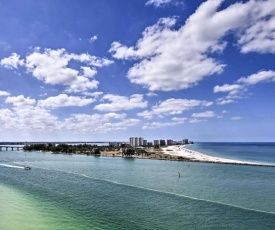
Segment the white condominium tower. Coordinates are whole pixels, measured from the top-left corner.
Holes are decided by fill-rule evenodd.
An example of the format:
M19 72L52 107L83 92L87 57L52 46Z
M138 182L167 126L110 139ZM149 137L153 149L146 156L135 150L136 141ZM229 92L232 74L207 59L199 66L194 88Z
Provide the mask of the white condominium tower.
M134 147L141 146L143 145L144 138L140 137L130 137L129 139L130 145Z

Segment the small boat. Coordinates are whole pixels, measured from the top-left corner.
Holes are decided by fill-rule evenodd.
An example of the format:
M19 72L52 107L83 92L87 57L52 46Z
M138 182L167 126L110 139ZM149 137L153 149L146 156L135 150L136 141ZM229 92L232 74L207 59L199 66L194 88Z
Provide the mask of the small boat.
M24 166L25 171L26 170L30 170L32 168L29 166Z

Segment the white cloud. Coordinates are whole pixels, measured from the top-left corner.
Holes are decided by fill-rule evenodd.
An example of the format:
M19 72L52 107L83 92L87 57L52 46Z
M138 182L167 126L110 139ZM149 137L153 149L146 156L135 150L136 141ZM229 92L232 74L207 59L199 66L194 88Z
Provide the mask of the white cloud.
M143 129L155 129L163 127L175 126L179 125L184 124L187 119L185 118L181 118L175 117L173 118L172 118L170 122L149 122L144 124L142 128Z
M0 109L0 122L2 127L7 129L12 128L10 129L14 128L18 128L16 126L17 121L15 120L14 115L12 111L8 109Z
M243 83L251 85L257 84L263 82L275 82L275 71L261 71L259 72L251 75L247 77L243 77L238 80L238 83Z
M188 118L178 117L174 117L170 120L173 121L181 123L184 123L187 119Z
M158 90L167 91L185 89L193 86L206 77L221 73L226 66L214 58L214 53L221 53L226 46L225 36L230 33L236 36L242 52L257 52L264 53L268 52L275 53L275 5L273 0L259 1L252 0L241 3L235 3L226 8L219 10L223 0L208 0L200 5L194 14L190 16L182 27L177 30L173 28L177 22L175 17L161 19L154 25L146 28L141 37L134 46L126 46L116 41L112 43L110 51L115 58L128 60L133 59L138 61L128 71L127 76L132 83L140 84L148 88L152 91ZM153 0L146 3L159 4L167 2L161 1Z
M52 97L46 98L48 99L38 101L38 106L42 107L53 108L63 107L72 106L85 106L95 101L94 99L90 98L85 98L73 96L69 96L65 94L60 94L60 95Z
M117 42L113 43L110 50L114 57L120 59L140 59L141 61L133 66L128 72L128 77L132 83L144 85L152 91L157 90L167 91L185 89L193 86L206 77L214 74L218 74L222 72L225 66L210 56L216 52L221 52L227 44L221 40L228 32L237 29L247 21L247 12L250 8L250 3L245 4L237 3L225 9L217 12L223 0L209 0L200 5L196 12L188 18L183 26L176 31L173 27L176 22L175 18L160 19L158 23L145 29L142 36L133 47L127 47Z
M86 132L95 134L128 129L130 127L138 125L141 121L138 119L127 119L125 113L121 113L91 114L93 115L85 114L73 114L64 120L63 121L59 120L56 116L52 115L50 111L44 108L32 106L23 106L19 107L14 107L11 109L0 109L0 122L3 128L7 129L26 130L39 130L43 132L60 131L71 131L75 133L81 133Z
M0 91L0 96L9 96L11 94L5 91Z
M101 99L109 101L112 103L105 103L97 105L93 108L96 110L103 111L113 111L128 110L147 107L148 102L143 100L143 96L139 94L135 94L128 97L110 94L107 94Z
M238 44L241 46L241 51L244 53L252 52L267 53L275 53L275 7L274 0L266 0L264 1L251 1L251 7L249 12L249 21L248 25L244 24L244 27L242 33L240 33Z
M184 6L184 2L181 0L149 0L144 4L147 6L152 5L156 7L163 7L169 5L173 5L177 7L182 7Z
M217 100L217 104L219 105L223 105L228 104L236 102L235 101L231 99L222 98L218 98Z
M153 5L157 7L160 7L167 4L171 2L173 0L150 0L144 5Z
M20 107L14 107L13 110L5 109L0 110L0 121L2 126L7 129L26 130L38 130L45 131L58 130L60 127L60 123L56 117L50 114L47 110L30 106L24 106Z
M92 43L98 39L97 35L93 35L95 36L92 36L89 40L90 43Z
M91 115L85 114L75 114L73 115L69 118L65 120L64 125L63 125L65 129L70 130L81 132L103 133L110 132L108 131L124 130L128 129L130 127L135 126L140 123L140 120L136 119L127 119L125 118L126 114L106 113L108 114L95 114ZM114 119L118 121L113 121Z
M10 96L6 98L5 103L11 103L14 105L12 106L19 107L24 107L33 106L36 102L36 100L34 99L29 98L29 97L26 98L22 95L18 95L20 96L16 96L12 97Z
M231 85L227 84L222 85L224 86L216 86L214 87L214 91L215 93L220 92L231 92L229 93L234 94L238 92L238 89L239 91L242 87L241 85L235 84Z
M209 106L213 104L212 102L202 101L197 100L177 99L172 98L161 102L158 104L152 107L151 111L146 110L136 115L143 117L147 119L151 119L154 116L165 116L172 115L181 114L185 111L190 110L196 107L201 106L206 107L204 106Z
M20 59L20 55L16 54L17 53L12 53L10 57L4 58L2 59L0 63L1 65L2 66L8 69L17 69L19 65L20 66L23 66L24 64L24 60Z
M83 54L79 55L66 53L65 49L52 50L50 49L45 49L43 53L37 48L35 51L26 57L26 64L27 70L33 74L33 76L40 80L42 80L46 83L51 84L62 84L67 86L67 92L84 92L88 90L97 88L99 82L93 79L92 80L88 79L92 77L97 73L96 70L89 67L82 66L80 69L81 71L74 69L68 67L69 61L74 60L86 63L88 63L90 58L92 59L93 57L87 54ZM89 65L93 65L93 63L89 63ZM84 57L81 56L84 55Z
M190 123L194 124L197 123L204 122L207 120L196 119L198 118L192 118L194 119L190 119L189 122Z
M146 95L146 96L150 97L154 97L159 95L153 92L148 92Z
M41 50L38 46L33 52L27 55L24 61L19 59L19 55L13 53L10 58L6 58L1 60L1 65L6 68L10 69L15 68L19 65L25 66L28 72L32 73L33 76L39 80L44 81L45 83L54 85L59 84L66 86L66 92L84 93L92 89L97 89L99 82L94 79L94 77L97 73L96 68L107 66L114 62L105 58L100 58L85 53L79 54L69 53L64 49L47 49ZM73 61L78 62L82 64L79 68L71 68L69 63ZM88 65L84 67L83 64Z
M97 98L102 95L103 95L103 92L97 92L89 93L91 92L87 92L83 93L84 95L89 96L96 98Z
M89 78L94 77L97 73L97 71L96 70L89 67L86 67L82 66L81 68L83 72L83 76Z
M247 91L249 86L261 83L268 82L275 82L275 71L266 71L262 70L264 71L260 71L257 73L253 74L246 77L242 77L236 81L239 84L235 84L229 85L230 84L225 84L222 86L216 86L214 87L214 91L215 93L222 92L228 93L227 97L217 99L217 103L218 105L222 105L235 102L235 99L240 98L243 93Z
M214 111L204 111L206 112L197 113L193 113L192 116L194 118L210 118L215 117L217 116Z

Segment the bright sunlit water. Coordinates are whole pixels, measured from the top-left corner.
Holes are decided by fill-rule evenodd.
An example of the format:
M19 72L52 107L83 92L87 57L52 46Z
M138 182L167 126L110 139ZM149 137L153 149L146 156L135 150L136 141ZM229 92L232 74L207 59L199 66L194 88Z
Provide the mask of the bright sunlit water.
M1 151L0 156L0 230L15 229L272 229L275 225L275 168L235 165L203 163L196 163L156 160L115 158L71 155L59 155L47 153L35 152L27 153L15 151ZM23 164L31 166L31 170L22 169Z

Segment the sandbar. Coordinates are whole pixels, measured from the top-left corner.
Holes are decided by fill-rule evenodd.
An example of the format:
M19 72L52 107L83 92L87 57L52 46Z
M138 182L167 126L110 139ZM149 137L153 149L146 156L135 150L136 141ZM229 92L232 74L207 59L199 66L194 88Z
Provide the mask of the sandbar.
M181 145L178 145L174 146L170 146L162 148L163 153L168 155L181 157L186 160L191 161L197 162L214 163L228 164L245 165L258 166L275 167L275 165L273 164L258 163L245 161L236 160L218 157L208 155L192 150L188 149Z

